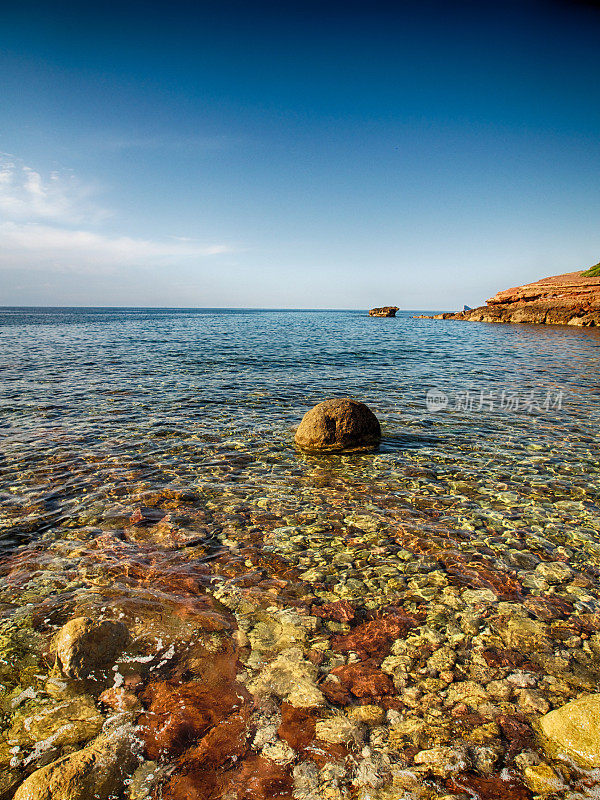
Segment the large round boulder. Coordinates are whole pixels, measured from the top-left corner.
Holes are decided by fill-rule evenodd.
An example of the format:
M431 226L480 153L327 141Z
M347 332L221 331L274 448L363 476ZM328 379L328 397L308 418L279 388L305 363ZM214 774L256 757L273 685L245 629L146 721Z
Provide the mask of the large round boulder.
M296 432L295 441L298 447L307 452L356 452L373 450L379 445L381 438L381 430L379 421L373 413L365 404L347 398L327 400L318 404L305 414Z

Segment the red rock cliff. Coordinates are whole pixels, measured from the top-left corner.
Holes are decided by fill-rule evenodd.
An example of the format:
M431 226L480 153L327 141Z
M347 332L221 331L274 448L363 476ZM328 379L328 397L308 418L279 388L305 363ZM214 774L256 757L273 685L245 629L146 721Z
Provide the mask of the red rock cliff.
M564 324L578 326L600 326L600 277L584 277L583 270L545 278L530 284L501 291L487 301L485 306L462 312L437 315L433 318L474 321L551 324Z

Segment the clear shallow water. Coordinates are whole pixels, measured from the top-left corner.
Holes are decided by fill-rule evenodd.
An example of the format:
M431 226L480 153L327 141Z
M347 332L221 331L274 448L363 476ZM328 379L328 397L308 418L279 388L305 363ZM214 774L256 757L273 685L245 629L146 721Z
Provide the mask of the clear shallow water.
M452 716L452 687L473 680L485 687L522 667L514 653L527 654L528 638L511 640L498 620L512 616L542 624L545 646L532 671L534 683L462 704L491 724L500 715L524 714L522 724L533 725L540 714L586 691L597 677L593 641L600 599L600 458L598 454L600 334L595 330L414 320L407 312L394 319L371 319L361 312L0 309L1 542L4 564L0 595L14 672L5 669L6 730L14 732L15 717L52 703L45 682L52 665L46 653L52 634L71 616L125 618L132 632L132 649L157 658L173 643L175 656L153 676L137 667L145 692L155 680L180 680L191 630L180 631L168 615L201 595L241 630L233 657L240 658L240 680L249 687L289 642L277 639L282 612L321 621L299 642L321 685L338 669L365 663L394 682L381 691L329 693L319 718L362 704L378 705L388 713L382 725L361 727L360 742L328 742L345 750L321 758L319 765L344 764L335 781L325 770L315 791L363 792L362 797L386 797L400 770L414 769L414 752L457 741L456 723L433 735L435 718ZM293 430L309 406L333 396L352 396L367 402L383 423L383 443L378 453L360 456L305 457L293 449ZM409 671L384 659L405 656L397 629L370 651L334 639L387 616L389 607L416 615L415 644L428 657L446 647L457 653L455 666L437 672L413 655ZM521 787L525 766L507 754L506 735L499 727L493 743L504 749L487 772L478 766L476 746L466 741L463 791L483 793L480 782L507 770ZM222 781L240 767L215 756L210 767L188 769L191 782L211 781L203 796L225 796ZM295 748L288 758L270 759L281 772L279 788L242 796L291 796L287 780L299 766L317 758ZM22 740L4 766L10 791L37 762L24 763L36 742ZM477 672L471 653L509 649L508 663ZM353 607L353 618L321 617L314 609L344 600ZM432 798L454 791L447 776L425 772ZM250 745L241 760L259 774L269 753ZM429 389L439 389L448 396L448 407L434 412L425 403ZM545 562L567 564L572 574L557 580L538 566ZM85 692L96 698L115 676L109 672ZM408 719L423 723L420 735L397 733ZM12 699L28 689L37 695L12 712ZM32 647L13 644L22 629L32 636ZM130 521L137 508L154 510L141 521ZM147 601L159 604L147 617L137 607ZM168 765L178 755L166 747L159 757ZM561 779L578 788L580 776L566 772ZM368 765L380 779L360 783ZM254 631L271 625L267 643ZM149 588L143 570L162 584ZM481 620L470 629L464 620L471 615ZM59 757L65 750L50 744L50 754ZM182 575L197 583L182 590ZM179 797L169 783L164 796ZM23 674L23 659L36 668Z

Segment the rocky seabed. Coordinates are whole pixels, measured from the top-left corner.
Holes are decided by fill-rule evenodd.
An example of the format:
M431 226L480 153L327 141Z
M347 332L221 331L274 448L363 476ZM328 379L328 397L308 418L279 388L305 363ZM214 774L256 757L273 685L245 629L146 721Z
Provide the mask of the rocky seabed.
M597 797L600 762L600 615L598 611L598 514L589 477L573 475L560 487L535 480L536 455L523 463L537 501L534 505L508 482L490 491L482 478L452 476L448 466L421 455L391 482L382 456L306 457L301 468L266 493L263 485L270 458L252 460L240 446L214 452L214 475L228 475L230 484L189 482L181 475L157 491L134 463L100 479L107 494L45 534L4 557L2 568L2 719L0 796L17 800L77 800L117 798L167 800L258 800L262 798L394 800ZM398 502L399 480L411 502ZM244 485L236 489L235 476L244 472ZM62 471L59 456L50 470Z

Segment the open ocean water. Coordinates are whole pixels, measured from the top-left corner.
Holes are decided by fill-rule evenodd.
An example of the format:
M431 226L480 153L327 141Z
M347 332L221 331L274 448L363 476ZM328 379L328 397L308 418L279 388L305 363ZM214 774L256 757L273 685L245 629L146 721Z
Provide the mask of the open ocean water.
M532 797L541 762L553 770L564 797L595 796L596 776L549 752L538 735L539 718L573 698L596 692L600 675L600 330L545 326L503 325L412 319L412 311L376 320L359 311L189 310L0 308L0 689L0 798L10 798L25 777L118 728L137 760L116 776L107 796L254 800L260 798L351 798ZM348 396L366 402L382 421L383 439L379 452L363 455L305 456L293 448L294 429L308 408L325 398ZM69 620L81 617L124 622L130 638L119 652L77 675L61 663L53 637Z

